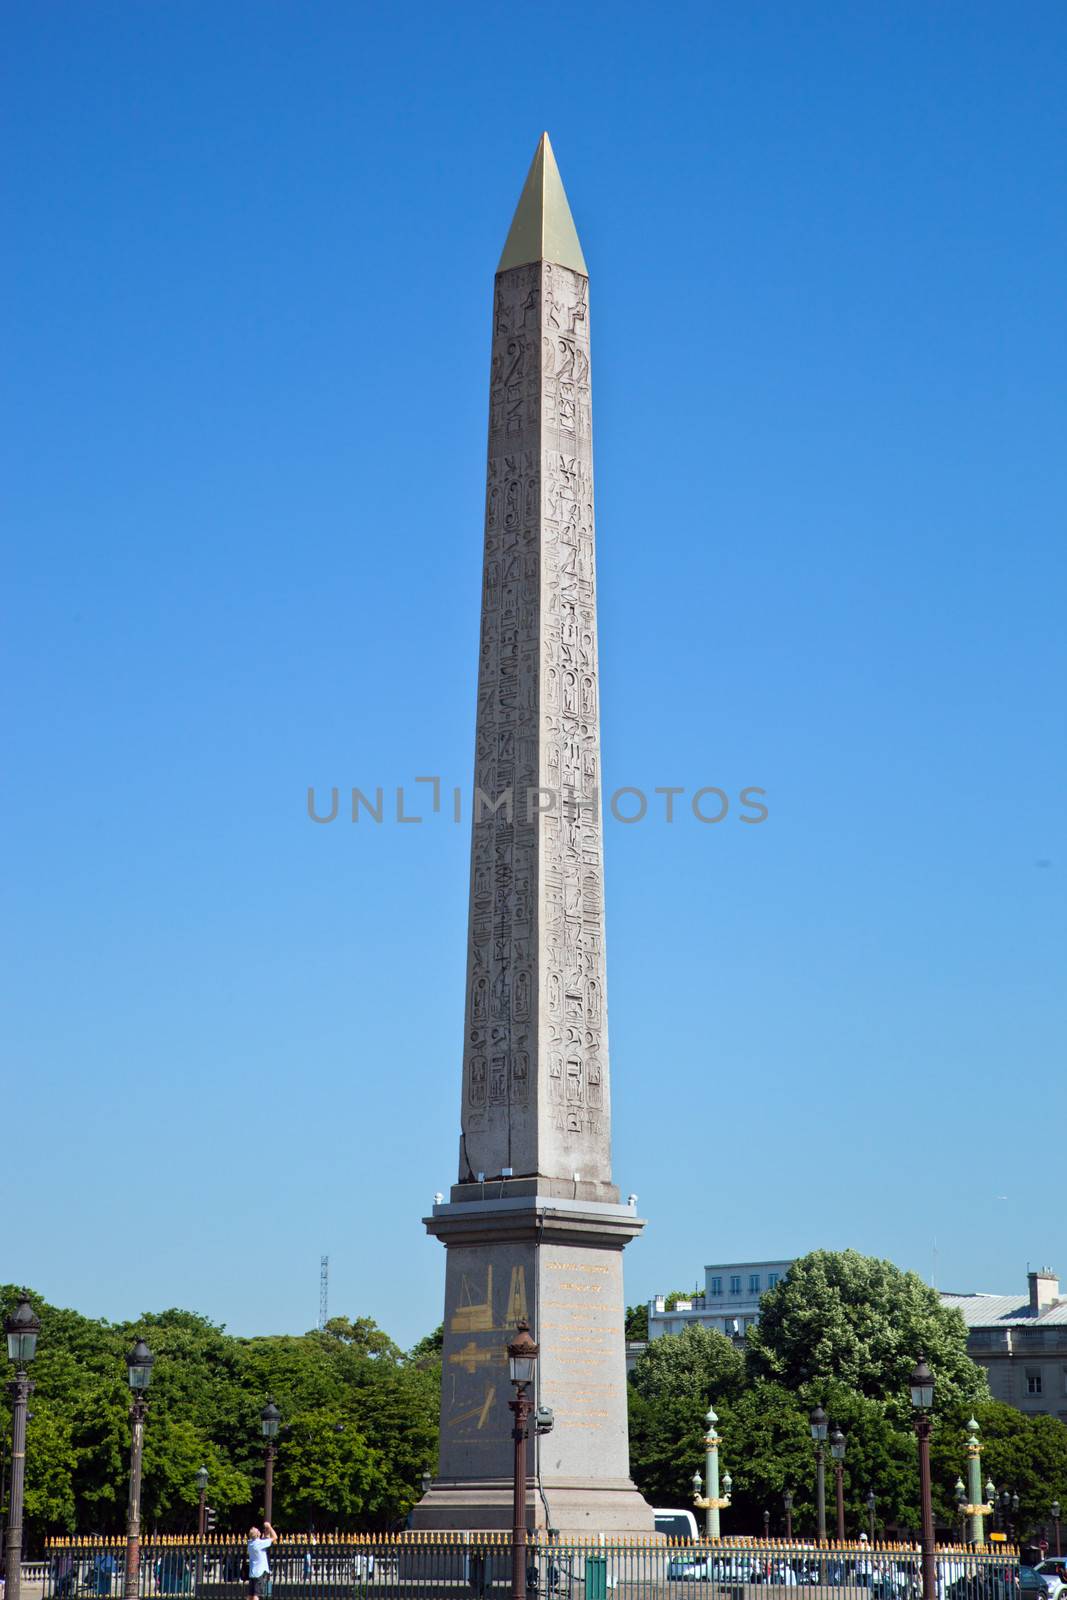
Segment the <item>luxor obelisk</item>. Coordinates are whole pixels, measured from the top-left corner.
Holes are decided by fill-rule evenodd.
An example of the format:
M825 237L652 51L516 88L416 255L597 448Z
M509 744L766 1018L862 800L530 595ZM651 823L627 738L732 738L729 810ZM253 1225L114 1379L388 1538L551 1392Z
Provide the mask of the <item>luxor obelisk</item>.
M629 1479L621 1253L644 1224L612 1185L606 995L587 268L547 134L535 153L495 278L459 1173L448 1203L435 1206L425 1225L447 1248L439 1473L414 1515L420 1528L502 1528L511 1525L512 1446L506 1344L524 1315L539 1342L538 1399L556 1413L554 1431L530 1444L528 1523L569 1532L650 1533L653 1514Z

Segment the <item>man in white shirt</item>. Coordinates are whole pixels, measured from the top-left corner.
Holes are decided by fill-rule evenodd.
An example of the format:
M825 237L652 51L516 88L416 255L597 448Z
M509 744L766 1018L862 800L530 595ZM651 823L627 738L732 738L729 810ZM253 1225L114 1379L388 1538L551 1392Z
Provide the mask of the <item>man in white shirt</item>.
M269 1521L264 1521L264 1537L256 1525L251 1528L247 1546L248 1572L248 1596L253 1597L261 1597L269 1593L269 1563L266 1551L277 1538L276 1532Z

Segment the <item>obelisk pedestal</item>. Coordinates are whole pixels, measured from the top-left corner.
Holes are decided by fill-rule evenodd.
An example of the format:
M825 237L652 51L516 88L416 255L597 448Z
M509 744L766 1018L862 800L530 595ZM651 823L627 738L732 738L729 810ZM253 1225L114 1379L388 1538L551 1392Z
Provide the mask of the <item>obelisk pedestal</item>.
M611 1177L587 269L547 135L536 152L497 272L494 299L485 542L477 716L459 1182L424 1223L447 1246L440 1463L437 1479L413 1515L416 1528L506 1529L511 1523L512 1442L506 1346L520 1317L527 1317L540 1347L537 1401L555 1411L554 1431L529 1443L529 1523L566 1533L651 1533L653 1514L629 1479L621 1251L644 1224L620 1199Z

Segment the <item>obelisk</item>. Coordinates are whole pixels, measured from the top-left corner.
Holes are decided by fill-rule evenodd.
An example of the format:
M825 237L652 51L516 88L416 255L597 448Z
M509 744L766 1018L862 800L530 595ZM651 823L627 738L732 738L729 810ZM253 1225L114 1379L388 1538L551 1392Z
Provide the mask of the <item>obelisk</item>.
M569 1533L650 1533L653 1515L629 1478L621 1252L644 1225L612 1184L605 961L591 413L588 272L547 133L536 151L497 269L493 307L488 456L458 1183L424 1223L447 1247L439 1473L414 1515L416 1527L486 1529L510 1526L513 1459L506 1345L524 1315L540 1345L537 1400L555 1412L554 1429L529 1445L528 1523Z

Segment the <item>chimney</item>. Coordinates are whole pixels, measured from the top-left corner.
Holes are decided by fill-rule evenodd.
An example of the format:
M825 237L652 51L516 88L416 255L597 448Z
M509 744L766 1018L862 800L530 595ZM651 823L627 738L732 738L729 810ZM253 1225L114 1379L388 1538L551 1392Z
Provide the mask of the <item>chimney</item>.
M1058 1276L1048 1267L1044 1267L1037 1271L1032 1271L1028 1273L1029 1295L1029 1308L1032 1315L1039 1316L1060 1300L1060 1289Z

